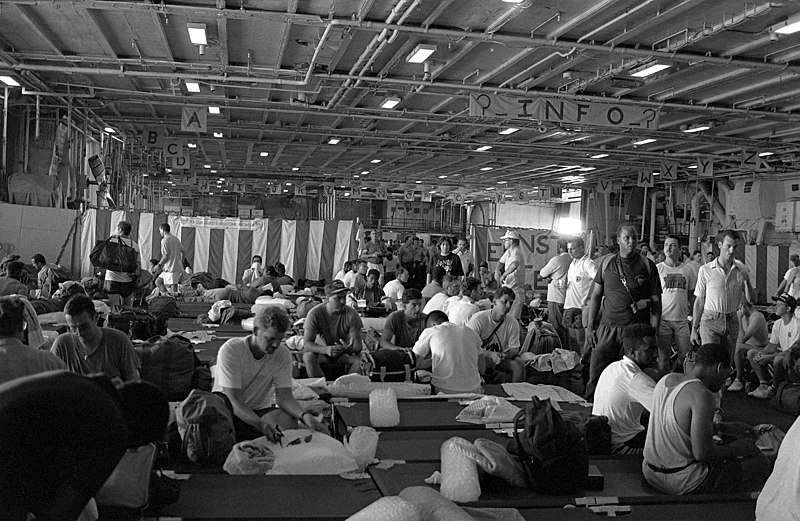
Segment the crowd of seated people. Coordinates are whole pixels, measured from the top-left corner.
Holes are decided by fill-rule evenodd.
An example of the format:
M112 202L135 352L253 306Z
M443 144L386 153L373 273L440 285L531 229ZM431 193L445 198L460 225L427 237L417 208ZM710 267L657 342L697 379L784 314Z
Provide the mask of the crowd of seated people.
M770 334L763 316L743 297L735 314L739 333L735 346L722 336L687 351L677 344L697 328L671 318L692 307L692 292L700 292L706 306L714 297L710 268L699 270L702 289L693 291L694 267L679 271L676 251L641 252L634 228L623 225L618 231L618 251L596 260L584 251L583 241L566 241L560 255L564 270L554 270L549 283L562 290L564 302L553 301L563 331L555 345L578 351L590 369L587 396L593 399L593 414L608 417L614 455L642 455L642 477L658 491L677 495L759 489L770 474L770 465L755 444L756 432L750 425L720 422L719 395L734 370L730 392L740 391L750 370L760 384L751 395L757 398L770 398L781 382L796 380L799 351L795 298L786 292L773 297L777 319ZM308 377L324 377L332 364L346 373L360 373L364 342L361 308L380 308L388 315L375 349L414 351L418 369L430 371L433 392L474 393L499 375L499 381L522 382L526 380L525 330L515 313L520 297L527 307L527 296L506 283L510 271L504 266L499 281L484 265L450 250L449 241L438 241L434 250L410 246L382 250L375 241L325 286L323 303L310 309L303 324L303 363ZM17 387L0 386L0 419L16 399L39 400L24 382L35 381L44 389L66 387L84 390L99 412L113 418L106 433L128 441L147 420L122 404L125 386L139 381L138 360L130 339L123 332L99 326L95 304L89 294L61 294L65 270L36 253L29 268L16 257L0 262L0 382L18 383ZM225 394L234 414L238 439L279 436L280 430L302 426L324 432L328 429L291 396L292 358L282 341L292 322L283 307L267 306L258 309L251 334L229 339L219 350L214 391ZM151 259L152 296L171 296L187 302L254 304L260 296L275 296L296 284L282 263L266 267L258 254L236 284L204 285L182 257L183 269L163 278L164 262ZM49 351L32 349L26 342L25 296L31 300L60 301L68 331L58 336ZM70 483L53 485L54 492L66 487L63 497L41 502L34 487L12 503L14 513L66 512L64 519L83 514L97 488L93 485L78 491ZM134 282L105 272L101 289L128 304ZM95 462L103 468L89 470L97 481L118 458L119 447L109 447L108 459ZM159 437L164 429L159 424L126 446ZM114 381L112 392L88 378L99 372ZM676 352L673 365L660 346L668 335ZM14 437L0 422L0 441ZM130 232L122 224L116 237L122 242ZM710 331L707 317L698 329L701 337ZM425 260L427 273L420 277L418 256ZM515 248L513 234L506 234L507 250ZM397 262L390 271L385 259L394 253ZM790 476L768 486L785 488ZM708 261L704 266L725 261L725 254ZM780 467L782 475L791 476L792 470ZM736 242L728 234L719 243ZM689 256L682 265L696 262Z

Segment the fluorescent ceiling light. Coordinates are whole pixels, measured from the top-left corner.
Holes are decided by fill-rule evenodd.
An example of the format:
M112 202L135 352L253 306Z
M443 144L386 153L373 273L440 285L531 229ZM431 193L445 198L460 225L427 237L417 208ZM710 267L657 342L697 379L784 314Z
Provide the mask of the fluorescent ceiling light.
M702 125L698 125L692 126L681 132L688 133L695 133L704 131L709 129L712 128L711 125L707 124L700 124Z
M488 171L493 170L493 167L492 167L486 166L488 167L483 167L479 169L482 171Z
M507 184L507 181L498 181L497 184Z
M774 152L767 151L759 153L759 157L765 157L774 155Z
M643 66L632 70L631 76L641 78L649 76L666 69L671 65L657 62L651 62Z
M220 108L217 106L209 106L208 110L209 114L220 114Z
M211 167L211 165L209 164L205 164L202 166L206 169L210 169Z
M474 151L482 152L490 150L492 147L493 146L485 145L480 147L479 147Z
M188 143L187 146L189 148L197 148L197 144L193 143Z
M648 138L633 143L634 146L638 146L648 144L657 141L656 139Z
M292 183L291 182L287 182L286 184L285 182L286 186L292 186Z
M360 175L356 174L355 175L354 173L353 178L360 178Z
M370 161L370 163L375 164L377 164L381 162L383 160L379 159L374 159Z
M340 141L340 139L336 138L330 138L328 142L328 144L333 145L335 145L339 143Z
M422 63L426 61L436 50L436 46L431 44L419 44L406 58L407 62L412 63Z
M13 87L19 87L20 85L15 79L9 76L0 76L0 82L1 82L8 86Z
M486 187L485 190L495 190L495 187Z
M187 91L190 92L199 93L200 91L200 87L198 82L190 82L188 81L185 83Z
M505 3L520 3L524 0L501 0Z
M202 23L188 23L187 27L189 34L191 43L195 45L207 45L206 24Z
M261 152L260 155L260 157L266 157L270 154L267 152Z
M223 137L223 133L221 132L214 132L213 134L215 138L221 138Z
M365 170L366 171L362 171L361 170L360 175L365 175L369 174L369 171Z
M104 130L105 132L110 133L115 133L115 130L113 128L109 127L105 127Z
M292 171L299 171L299 167L294 167L293 166Z
M211 171L210 169L210 173L215 174L217 173L217 170L212 169ZM218 180L217 183L218 181L218 183L222 181Z
M499 134L504 135L509 135L514 133L520 130L519 128L509 127L499 132Z
M787 35L795 33L800 31L800 14L795 14L783 22L777 24L772 26L768 30L769 32Z
M609 154L605 153L600 153L602 154L597 154L589 157L592 159L599 159L604 158L609 156Z
M697 169L697 165L691 165L686 168L688 169Z
M438 177L439 179L443 179L449 177L446 175L439 175Z
M380 107L386 109L393 109L401 102L401 98L395 96L391 96L384 99L381 103Z

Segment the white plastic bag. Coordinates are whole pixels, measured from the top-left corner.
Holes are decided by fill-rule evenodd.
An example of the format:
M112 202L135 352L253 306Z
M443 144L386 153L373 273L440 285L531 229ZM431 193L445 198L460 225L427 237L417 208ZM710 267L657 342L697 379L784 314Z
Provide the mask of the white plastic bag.
M344 447L347 452L356 462L358 466L358 472L363 473L368 465L374 460L378 442L379 434L372 427L360 426L354 429L344 441Z

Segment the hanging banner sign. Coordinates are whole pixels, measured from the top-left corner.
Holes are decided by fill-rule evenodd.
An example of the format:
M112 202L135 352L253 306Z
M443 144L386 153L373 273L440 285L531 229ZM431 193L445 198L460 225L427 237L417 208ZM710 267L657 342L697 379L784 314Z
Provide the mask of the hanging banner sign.
M678 164L675 162L660 161L660 175L662 181L673 181L677 180L677 172Z
M281 195L282 193L282 184L278 183L277 184L273 184L269 185L269 195Z
M307 195L306 190L306 186L304 185L295 185L294 188L294 195L297 196L305 196Z
M205 107L182 107L181 128L182 131L189 131L207 133L207 119L208 109Z
M378 187L379 188L375 188L375 199L382 200L387 200L387 189Z
M494 195L494 200L495 204L505 204L505 196L504 194L500 192L496 192Z
M697 175L701 177L713 177L714 173L714 167L713 160L709 159L705 159L701 157L697 157Z
M632 104L589 102L539 97L519 97L503 96L485 93L472 93L470 97L470 116L485 118L497 118L530 120L624 128L658 129L659 110L652 107Z
M514 193L514 200L518 202L523 202L528 201L528 195L526 191L524 190L520 190Z
M456 204L463 204L465 200L465 194L461 193L454 193L451 197L452 201Z
M654 186L653 181L653 173L649 171L640 171L638 175L637 184L638 187L651 188Z
M164 142L167 134L165 128L153 127L146 127L142 135L143 146L160 148L164 146Z
M761 151L759 150L752 151L742 150L741 167L744 170L750 170L760 172L769 171L773 170L764 158L760 156Z
M166 140L164 143L164 154L165 158L180 157L184 156L183 151L183 143L179 140Z
M323 185L324 193L325 197L331 197L335 195L335 187L334 185L326 184L327 185Z
M173 156L172 159L172 170L181 169L190 169L190 160L188 156Z
M598 180L597 189L597 193L611 193L614 189L614 185L613 181L609 180L601 180Z
M404 193L404 200L407 201L414 201L415 197L414 196L415 193L414 190L405 190Z
M421 201L424 202L432 202L432 194L429 193L425 191L423 191L421 195Z

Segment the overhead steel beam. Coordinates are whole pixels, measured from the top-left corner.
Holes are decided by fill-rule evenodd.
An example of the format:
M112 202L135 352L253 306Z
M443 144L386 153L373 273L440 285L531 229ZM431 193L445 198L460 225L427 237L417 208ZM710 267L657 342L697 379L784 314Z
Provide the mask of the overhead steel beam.
M38 15L33 8L22 5L16 5L16 7L20 12L23 18L47 46L51 48L57 55L62 56L63 52L57 42L57 38L49 28L40 19Z

